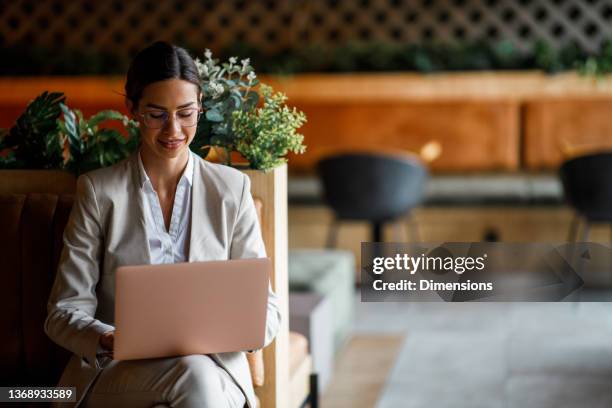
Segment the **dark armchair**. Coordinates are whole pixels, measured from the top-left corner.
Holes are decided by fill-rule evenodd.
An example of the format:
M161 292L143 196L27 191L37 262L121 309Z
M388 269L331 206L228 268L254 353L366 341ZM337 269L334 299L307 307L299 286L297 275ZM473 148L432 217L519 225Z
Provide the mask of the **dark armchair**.
M425 184L428 177L428 172L419 159L411 155L398 153L346 153L327 157L318 163L318 173L322 181L325 200L335 213L335 220L332 224L328 238L328 247L335 246L338 222L345 220L357 220L370 222L372 227L372 241L381 242L384 223L409 216L411 210L422 202Z
M591 223L598 222L612 223L612 152L604 152L576 157L563 163L560 169L560 177L563 185L565 196L570 206L574 209L576 213L569 230L568 241L587 241ZM582 220L584 227L579 238L579 228Z

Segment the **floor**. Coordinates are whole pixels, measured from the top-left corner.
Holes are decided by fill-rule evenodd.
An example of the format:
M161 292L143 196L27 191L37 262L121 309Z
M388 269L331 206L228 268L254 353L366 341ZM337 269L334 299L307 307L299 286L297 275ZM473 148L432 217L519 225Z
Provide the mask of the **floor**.
M391 370L403 343L404 335L377 335L363 334L353 336L343 348L336 362L336 374L327 386L326 391L322 397L320 406L326 408L369 408L374 407L384 387L388 374Z
M473 408L529 408L612 407L612 303L361 303L356 295L357 315L354 332L359 344L337 358L335 377L322 398L323 408L367 407L390 408L434 407ZM489 207L426 207L415 212L423 241L477 241L490 232L495 232L497 239L510 242L560 242L565 239L572 214L565 206ZM325 207L293 206L289 210L289 238L291 248L319 248L324 245L331 214ZM360 243L368 240L368 225L361 223L345 223L339 234L338 247L353 251L359 263ZM609 241L609 225L593 228L591 241ZM354 365L355 356L361 356L362 365ZM388 239L394 234L394 228L387 228ZM389 346L388 338L396 338L394 347Z
M417 209L414 213L420 239L424 242L474 242L486 239L494 239L504 242L562 242L566 240L570 223L572 219L572 212L564 206L486 206L442 207L431 206ZM322 206L304 206L294 205L289 207L289 248L324 248L328 231L332 216L330 210ZM361 243L370 240L369 224L362 222L342 222L338 232L338 248L352 251L359 266ZM411 240L405 229L407 223L403 221L388 225L385 229L386 241L403 242ZM610 225L592 225L589 241L596 242L610 242Z
M393 336L403 339L401 346L395 352L394 363L386 369L379 366L376 376L384 377L384 386L369 397L378 408L445 407L529 408L612 407L612 303L361 303L356 296L357 308L355 336ZM332 385L324 401L340 401L342 394ZM338 367L337 376L347 375L350 369ZM321 406L353 406L335 403ZM382 347L374 342L371 347ZM346 389L344 394L348 403Z

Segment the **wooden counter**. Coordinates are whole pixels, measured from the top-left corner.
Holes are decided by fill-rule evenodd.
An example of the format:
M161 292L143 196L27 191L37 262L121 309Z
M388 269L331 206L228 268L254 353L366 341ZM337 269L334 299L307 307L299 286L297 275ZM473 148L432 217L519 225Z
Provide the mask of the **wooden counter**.
M598 81L580 77L572 73L550 76L537 72L483 72L428 75L409 74L307 74L288 77L261 77L262 82L269 83L289 96L289 103L307 114L308 122L302 129L307 147L306 154L290 157L289 168L292 173L312 173L316 163L322 156L339 150L392 148L416 151L430 140L437 140L442 145L442 155L430 165L434 171L449 172L480 171L512 171L522 169L555 169L562 159L561 148L565 142L593 147L607 146L612 124L612 80L608 78ZM0 78L0 127L10 126L29 100L44 90L65 92L69 106L82 109L87 116L103 109L114 109L125 113L122 77L35 77L31 78Z

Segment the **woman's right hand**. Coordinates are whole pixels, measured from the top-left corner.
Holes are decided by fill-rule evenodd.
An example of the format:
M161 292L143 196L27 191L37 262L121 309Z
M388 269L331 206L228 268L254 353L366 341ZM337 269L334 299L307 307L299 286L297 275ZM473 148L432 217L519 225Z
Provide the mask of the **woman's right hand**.
M108 331L101 335L99 339L100 346L104 349L109 351L112 352L114 348L114 331Z

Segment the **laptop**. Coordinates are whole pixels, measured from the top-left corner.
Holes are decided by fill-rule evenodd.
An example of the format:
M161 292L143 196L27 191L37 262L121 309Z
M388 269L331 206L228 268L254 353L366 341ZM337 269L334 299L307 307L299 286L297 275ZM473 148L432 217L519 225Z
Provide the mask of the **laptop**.
M125 360L253 350L263 348L264 340L271 262L268 258L249 259L119 267L115 275L115 319L114 360Z

